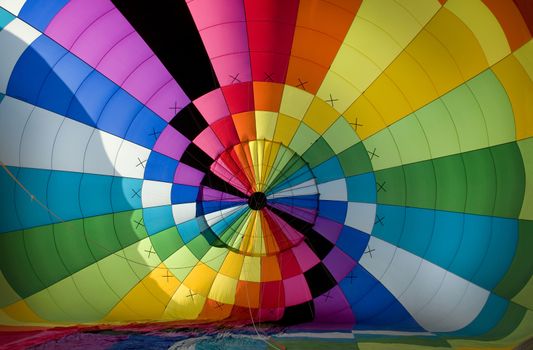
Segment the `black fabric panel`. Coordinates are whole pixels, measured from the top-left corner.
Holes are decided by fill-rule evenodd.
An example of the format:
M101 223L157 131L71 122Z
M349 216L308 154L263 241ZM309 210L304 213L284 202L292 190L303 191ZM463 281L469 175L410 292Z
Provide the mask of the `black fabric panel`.
M243 198L247 198L247 196L240 191L211 172L209 170L206 174L201 183L201 185L226 193L234 195Z
M178 112L174 118L170 121L170 125L183 135L187 137L191 141L195 139L204 129L208 127L208 123L203 117L194 104L190 103L185 107Z
M304 273L307 283L313 297L316 298L321 295L333 288L337 284L335 278L331 274L327 268L321 263L319 263ZM332 296L325 296L328 298L332 298Z
M281 218L288 224L296 230L303 234L305 237L305 241L313 251L321 260L325 258L329 252L333 249L333 244L319 233L312 229L313 225L292 215L278 209L272 206L268 205L269 209Z
M218 82L197 28L194 22L185 0L161 0L154 2L138 0L112 0L112 2L140 35L183 89L189 98L193 100L219 87Z
M206 153L195 144L191 142L187 147L183 155L181 156L179 161L190 166L203 172L208 172L210 167L214 160Z
M314 318L314 305L312 301L288 307L285 308L283 317L279 322L286 325L292 325L299 324L312 321Z

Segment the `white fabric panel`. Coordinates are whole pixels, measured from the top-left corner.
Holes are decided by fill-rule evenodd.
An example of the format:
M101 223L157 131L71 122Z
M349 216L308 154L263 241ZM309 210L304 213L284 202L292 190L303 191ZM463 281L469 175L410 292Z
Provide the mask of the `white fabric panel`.
M18 60L27 47L38 37L41 35L38 31L24 22L17 18L16 18L0 31L0 48L2 48L2 56L0 60L0 82L0 92L5 94L12 71ZM15 8L18 1L13 1ZM13 0L7 0L7 2L11 2Z
M119 176L142 179L144 175L146 163L151 151L149 149L126 140L123 140L121 144L115 161L114 160L115 176Z
M389 267L395 253L398 248L384 241L373 236L371 236L364 253L361 257L359 263L370 273L379 280L380 280ZM372 251L369 253L366 251Z
M95 129L88 144L84 161L84 172L91 173L134 178L143 178L144 169L150 151L142 146L136 145L111 134Z
M318 190L320 194L320 200L347 201L347 191L345 179L339 179L337 180L324 183L318 185Z
M391 293L396 296L402 295L413 281L423 260L423 259L402 249L397 249L387 269L381 279L381 281L384 285L389 286Z
M12 98L6 95L0 104L0 161L7 165L14 166L20 166L20 144L26 123L34 107L28 104ZM2 60L0 58L0 66Z
M204 215L204 217L210 226L218 222L244 207L244 205L240 205L240 206L229 208L223 210L217 211L210 213Z
M352 227L366 233L371 234L375 221L376 208L376 204L366 203L353 202L349 202L345 221L345 225Z
M57 135L52 157L52 168L56 170L78 172L83 172L84 166L84 155L89 141L92 135L94 129L82 123L66 118L65 117Z
M27 167L47 169L51 169L52 165L52 157L54 146L54 142L59 129L64 118L60 118L55 114L49 111L39 108L35 108L29 118L23 133L21 142L20 163L20 167Z
M284 189L280 191L267 196L268 199L288 197L317 194L316 182L313 178L309 180L294 186Z
M143 208L159 206L167 205L171 205L171 194L172 184L164 182L156 181L144 180L142 186L142 202Z
M27 0L0 0L0 6L16 16L19 14L26 1Z
M465 327L479 315L488 298L490 293L482 288L444 269L413 254L377 238L371 237L368 249L373 249L372 254L364 254L359 263L383 284L399 301L421 326L431 332L446 332L455 331Z
M447 272L443 281L438 290L429 303L421 310L413 315L420 324L429 331L440 332L445 332L454 331L463 328L475 319L481 311L489 296L489 292L465 280L454 274ZM434 266L438 269L440 267Z
M114 165L114 161L116 158L122 140L115 136L95 129L88 143L84 159L84 172L89 173L100 174L112 176L115 172Z
M182 204L172 205L172 211L175 223L178 224L185 222L196 217L196 203L186 203Z

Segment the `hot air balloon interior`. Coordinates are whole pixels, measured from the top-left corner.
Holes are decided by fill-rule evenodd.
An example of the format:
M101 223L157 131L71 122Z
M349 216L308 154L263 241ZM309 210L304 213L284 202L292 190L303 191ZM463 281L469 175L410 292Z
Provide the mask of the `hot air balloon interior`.
M358 349L362 350L533 349L533 0L0 0L0 349Z

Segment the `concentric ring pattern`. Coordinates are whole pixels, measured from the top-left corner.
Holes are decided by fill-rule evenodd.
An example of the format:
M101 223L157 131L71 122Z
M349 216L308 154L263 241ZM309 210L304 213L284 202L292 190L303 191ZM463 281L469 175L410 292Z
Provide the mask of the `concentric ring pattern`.
M181 0L158 2L115 0L0 0L0 189L0 322L5 325L54 325L176 321L188 323L234 320L346 326L356 329L441 333L457 345L468 346L469 342L511 345L531 335L533 327L533 223L533 9L527 0L224 0Z

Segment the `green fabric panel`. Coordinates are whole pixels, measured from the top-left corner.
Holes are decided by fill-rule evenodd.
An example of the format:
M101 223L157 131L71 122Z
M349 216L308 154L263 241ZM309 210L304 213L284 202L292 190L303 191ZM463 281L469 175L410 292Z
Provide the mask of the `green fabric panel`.
M508 300L512 299L515 295L521 291L523 287L527 284L533 275L533 260L531 257L533 245L533 221L519 220L519 234L517 247L513 261L506 274L500 282L494 289L494 293Z
M114 226L113 214L98 216L85 219L84 224L86 236L90 249L96 260L100 260L105 257L121 249L122 248L119 241L118 241Z
M53 226L51 225L47 225L25 230L25 245L30 262L40 279L46 287L48 287L68 276L69 274L60 258L55 244Z
M142 220L142 210L141 209L137 210L115 213L114 216L114 221L115 227L119 241L122 247L126 247L147 237L147 234L144 225L137 224Z
M300 123L298 128L289 145L289 148L295 152L300 155L304 154L307 149L321 136L311 128L304 123Z
M466 170L467 182L467 195L466 212L481 215L492 215L495 204L496 196L496 178L495 167L491 153L489 149L483 149L477 151L464 153L463 157Z
M488 340L498 340L503 338L507 336L513 332L521 322L526 312L524 308L513 303L509 303L509 307L497 325L497 326L488 332L478 337L474 337L471 339Z
M54 229L56 245L60 255L70 273L74 273L96 262L87 242L85 237L84 224L83 219L54 224Z
M385 169L375 173L376 180L377 202L379 204L384 204L405 206L406 200L406 182L403 167L394 167L396 168ZM384 185L382 189L380 189L380 185Z
M311 168L313 168L325 161L336 155L326 141L321 137L315 141L311 147L302 155L303 159L308 163Z
M341 152L351 146L359 142L360 140L351 125L347 122L345 118L341 116L337 120L322 136L326 140L328 144L336 154Z
M342 152L338 155L338 159L345 175L346 176L350 176L362 174L367 173L373 171L372 165L367 151L363 143L359 143L355 145Z
M466 178L466 172L462 157L458 156L448 156L433 161L433 165L435 170L437 190L437 203L436 207L441 210L463 212L465 208L466 202L467 185Z
M15 231L8 233L0 234L0 268L6 279L12 287L15 292L21 296L19 297L25 298L46 287L40 280L29 260L24 241L24 231Z
M410 207L429 208L435 208L437 187L436 186L435 173L433 167L432 161L425 161L408 166L404 166L404 170L406 183L406 205Z
M165 260L172 254L181 248L184 244L178 232L175 226L150 236L150 240L153 246L153 248L157 253L159 257L162 261Z
M193 253L198 260L201 260L202 258L207 252L210 248L210 246L206 239L201 235L199 235L194 239L190 242L187 245L192 253Z
M521 154L517 144L513 142L491 148L491 151L496 169L496 177L497 181L496 196L494 215L504 217L515 218L519 217L523 201L525 189L525 171Z

